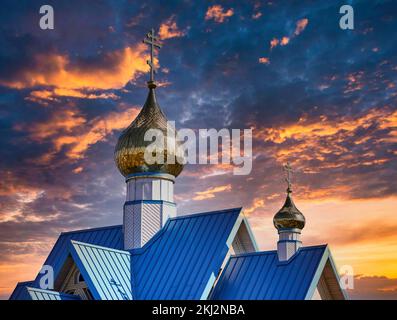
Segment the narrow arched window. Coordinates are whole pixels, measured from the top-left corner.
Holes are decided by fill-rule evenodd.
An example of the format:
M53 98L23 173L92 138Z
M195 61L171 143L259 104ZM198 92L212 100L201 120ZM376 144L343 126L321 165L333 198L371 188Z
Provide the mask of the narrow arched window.
M76 271L74 278L74 283L77 284L85 281L84 280L84 279L82 275L79 271Z

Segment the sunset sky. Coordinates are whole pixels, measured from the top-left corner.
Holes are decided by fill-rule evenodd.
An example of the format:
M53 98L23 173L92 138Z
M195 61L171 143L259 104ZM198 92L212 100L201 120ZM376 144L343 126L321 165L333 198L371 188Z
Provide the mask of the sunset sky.
M397 299L397 47L395 42L397 26L397 4L393 1L165 1L65 1L1 1L0 69L0 298L7 299L18 281L33 280L60 232L122 223L125 184L113 161L114 147L121 130L130 124L146 99L148 49L141 41L152 26L165 44L158 55L158 101L169 120L175 120L177 128L253 129L253 169L249 176L233 176L233 167L222 165L187 165L175 183L175 197L179 213L184 214L242 206L262 250L276 248L277 234L271 219L283 203L286 187L281 166L288 160L295 169L293 199L307 220L301 237L304 245L329 244L338 266L351 265L355 274L355 289L348 292L352 298L374 298ZM339 7L347 2L353 5L355 12L355 30L339 29ZM44 4L53 5L55 13L55 30L41 30L39 26L39 7Z

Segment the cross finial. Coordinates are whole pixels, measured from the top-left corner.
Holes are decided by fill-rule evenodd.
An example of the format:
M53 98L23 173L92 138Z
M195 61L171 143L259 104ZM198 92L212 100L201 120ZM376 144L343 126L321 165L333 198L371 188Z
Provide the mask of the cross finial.
M293 170L289 162L283 166L285 173L286 171L286 177L285 181L287 182L288 186L287 191L288 193L292 192L292 184L291 182Z
M154 49L155 47L159 49L161 48L161 44L158 42L159 38L155 36L155 32L153 28L147 33L147 34L144 40L143 39L143 43L150 45L150 60L147 60L147 63L150 67L150 78L149 85L154 83L154 75L156 72L154 64Z

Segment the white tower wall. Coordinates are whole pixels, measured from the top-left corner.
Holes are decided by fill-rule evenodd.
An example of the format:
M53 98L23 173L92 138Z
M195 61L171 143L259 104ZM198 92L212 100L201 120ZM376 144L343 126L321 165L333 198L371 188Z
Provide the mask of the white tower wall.
M162 174L149 175L140 175L127 178L127 192L123 218L124 249L127 250L143 247L165 224L169 218L176 216L176 206L173 199L174 177L170 175Z
M285 229L287 230L279 230L279 240L277 244L277 252L279 261L286 261L290 259L298 250L302 245L302 243L300 239L300 231L297 229L289 229L291 230Z

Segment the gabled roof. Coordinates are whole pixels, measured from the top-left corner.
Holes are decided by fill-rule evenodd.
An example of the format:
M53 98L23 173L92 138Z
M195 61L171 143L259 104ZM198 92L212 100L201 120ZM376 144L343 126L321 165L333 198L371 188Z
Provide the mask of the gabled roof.
M119 250L122 246L122 231L120 226L66 233L62 234L56 243L45 263L54 266L54 274L55 280L61 272L62 267L67 265L68 256L71 256L82 274L95 299L207 299L212 287L241 224L246 222L244 217L240 214L241 208L232 209L177 217L169 219L166 224L143 248L129 251ZM28 284L19 284L10 299L26 299L21 293ZM248 229L246 240L251 238L252 248L256 249L255 241ZM29 282L29 286L38 288L39 275L34 282Z
M170 219L161 231L141 249L132 250L133 290L135 299L163 299L167 300L174 299L206 299L213 285L222 264L225 259L232 241L243 219L240 215L241 208L178 217Z
M71 240L75 240L91 244L117 249L122 249L123 245L122 227L120 224L115 226L111 226L74 231L61 233L45 262L44 265L49 265L53 267L54 271L54 278L57 277L69 254L69 245ZM26 299L24 287L28 286L39 287L40 274L38 274L35 280L27 282L19 282L9 299L14 300Z
M226 266L219 280L211 297L213 299L236 299L259 300L297 300L310 299L313 295L327 260L333 264L327 244L319 246L305 247L300 248L296 254L287 261L281 262L278 260L277 251L269 251L244 254L236 256L232 256Z
M169 219L164 227L142 248L129 251L122 251L122 231L120 226L78 231L61 234L45 263L54 266L56 278L72 259L76 263L95 299L166 299L263 299L311 299L322 276L333 281L334 294L346 298L345 293L340 290L338 275L327 245L300 248L298 252L287 261L279 262L276 251L246 253L230 257L210 297L209 296L221 267L226 261L230 247L240 231L239 246L246 246L257 251L256 244L244 216L240 214L241 208L178 217ZM10 299L26 299L55 300L76 299L76 296L68 295L54 291L38 289L39 275L36 280L18 284Z
M74 240L90 244L102 246L115 249L122 249L123 245L122 226L118 225L116 226L112 226L68 232L62 233L61 234L44 264L47 265L51 265L54 269L54 277L57 276L69 253L68 247L71 240Z
M16 287L9 298L9 300L29 300L30 298L26 289L26 287L35 285L33 279L32 281L18 282Z
M72 240L70 246L70 250L72 257L83 276L91 292L96 300L132 300L131 279L131 258L129 252L93 245Z

